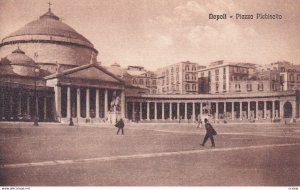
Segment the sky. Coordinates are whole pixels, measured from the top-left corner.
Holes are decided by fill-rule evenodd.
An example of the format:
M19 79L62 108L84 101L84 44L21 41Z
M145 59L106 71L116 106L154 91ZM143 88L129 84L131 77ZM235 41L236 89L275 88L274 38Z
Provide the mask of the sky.
M295 64L300 64L300 0L220 0L51 0L51 5L52 12L61 18L63 22L67 24L91 41L99 52L98 61L105 65L110 65L116 62L123 67L130 65L144 66L148 70L154 70L158 68L183 61L195 62L201 65L207 65L211 62L222 60L237 62L247 62L259 64L264 64L284 60L289 61ZM48 10L48 0L0 0L0 40L30 22L37 19ZM234 20L237 13L244 14L253 14L255 17L257 13L278 14L282 15L282 20ZM227 14L227 20L217 20L208 19L209 13L216 14ZM228 19L231 14L234 19Z

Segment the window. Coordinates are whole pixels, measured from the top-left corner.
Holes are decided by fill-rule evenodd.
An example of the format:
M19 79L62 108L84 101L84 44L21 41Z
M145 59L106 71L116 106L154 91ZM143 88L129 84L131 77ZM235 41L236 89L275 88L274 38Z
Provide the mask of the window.
M297 81L300 81L300 74L298 74L297 77Z
M290 74L290 81L294 81L294 74Z
M177 66L176 69L177 72L179 72L179 66Z
M191 89L190 88L189 84L187 84L186 83L185 88L187 91Z
M220 84L216 83L216 92L219 92L219 85Z
M192 84L192 90L194 90L195 92L196 88L196 84Z
M258 84L258 89L259 91L263 91L263 84L261 83Z
M216 75L215 78L216 81L219 81L219 75Z
M272 90L275 91L276 91L276 83L274 81L272 84Z
M133 79L133 84L137 84L137 83L136 79Z
M247 91L252 91L252 84L247 84Z
M143 79L139 79L139 83L140 85L144 85L144 80Z
M235 90L238 92L240 92L240 88L241 88L240 84L235 84Z
M190 79L188 74L186 74L185 77L186 80L189 80Z
M185 67L186 72L187 71L189 71L189 66L187 64Z
M223 86L223 91L226 91L226 83L224 83Z
M224 66L223 71L224 76L226 73L226 68Z
M149 86L150 84L150 80L148 79L146 79L146 85Z
M174 68L172 66L171 68L171 72L173 73L174 72Z
M156 85L156 80L153 80L152 83L152 85Z
M169 83L169 78L167 76L166 81L166 85L170 84Z

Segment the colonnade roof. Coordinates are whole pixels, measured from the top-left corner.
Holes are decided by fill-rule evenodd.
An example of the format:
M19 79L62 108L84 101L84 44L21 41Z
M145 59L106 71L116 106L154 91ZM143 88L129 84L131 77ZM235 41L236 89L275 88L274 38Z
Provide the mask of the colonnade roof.
M295 96L299 96L299 92L297 91L286 91L282 92L265 92L249 93L245 93L225 94L175 94L126 94L126 97L131 98L151 99L170 100L178 100L176 99L183 100L204 99L220 99L224 100L229 99L233 99L244 98L242 99L249 98L253 98L274 97L282 97Z

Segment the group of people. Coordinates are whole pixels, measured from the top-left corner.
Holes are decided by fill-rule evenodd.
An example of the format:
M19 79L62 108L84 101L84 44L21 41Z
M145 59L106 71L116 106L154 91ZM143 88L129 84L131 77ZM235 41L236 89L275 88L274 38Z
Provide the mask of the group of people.
M211 141L212 147L215 147L215 144L213 136L217 135L217 133L210 123L209 122L207 118L205 118L204 121L204 125L206 130L206 134L201 145L204 146L208 139L208 137ZM115 127L119 128L118 129L117 134L118 135L120 131L122 131L122 135L124 135L124 129L125 125L123 119L121 118L116 122ZM202 120L200 119L198 119L197 126L197 128L202 128Z

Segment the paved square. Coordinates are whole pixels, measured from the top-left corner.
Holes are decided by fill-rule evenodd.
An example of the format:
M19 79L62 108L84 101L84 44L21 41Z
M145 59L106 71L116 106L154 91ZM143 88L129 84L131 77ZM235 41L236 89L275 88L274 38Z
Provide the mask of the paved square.
M205 133L205 129L198 129L192 124L128 124L125 128L125 135L116 135L116 128L108 125L70 127L65 125L40 123L40 127L33 127L31 123L0 123L0 157L2 166L0 168L0 185L33 186L105 186L156 185L215 186L245 186L249 185L270 186L300 186L300 125L261 124L215 125L218 134L215 139L217 148L210 148L210 141L203 147L199 145L202 141Z

